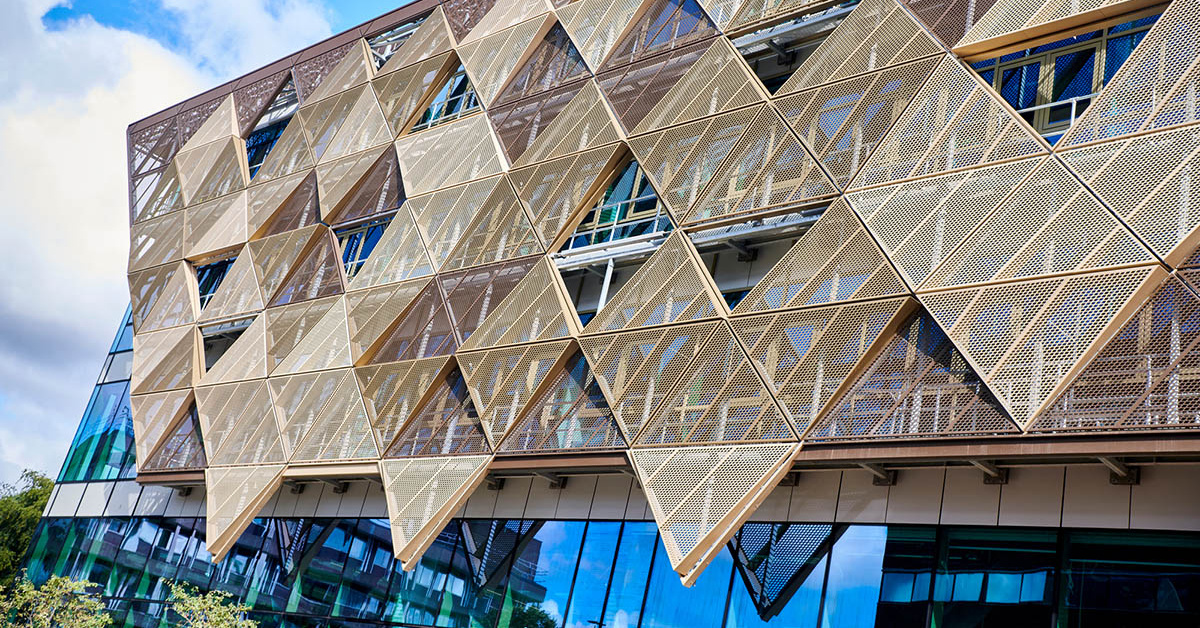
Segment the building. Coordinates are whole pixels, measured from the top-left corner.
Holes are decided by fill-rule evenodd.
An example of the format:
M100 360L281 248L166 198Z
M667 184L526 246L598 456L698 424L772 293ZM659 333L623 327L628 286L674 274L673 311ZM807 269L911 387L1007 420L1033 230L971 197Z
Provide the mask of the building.
M1193 626L1200 622L1200 257L1193 175L1199 166L1200 1L906 0L819 2L740 0L420 0L130 126L131 306L31 550L30 574L66 573L98 582L124 626L161 625L166 578L234 592L268 626L670 627L813 626Z

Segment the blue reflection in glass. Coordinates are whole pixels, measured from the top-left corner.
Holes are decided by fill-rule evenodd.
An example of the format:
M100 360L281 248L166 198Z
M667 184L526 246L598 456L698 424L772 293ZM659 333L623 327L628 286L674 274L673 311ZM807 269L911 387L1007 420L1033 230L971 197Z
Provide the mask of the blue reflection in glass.
M604 628L635 628L639 625L652 559L657 545L657 527L653 521L639 522L626 522L623 529L604 615Z
M887 539L887 526L853 526L848 528L832 549L821 624L825 628L855 628L874 625L882 578L882 569Z
M732 558L728 552L720 551L691 588L683 587L679 575L672 568L665 549L660 541L655 555L641 628L720 628L732 572Z

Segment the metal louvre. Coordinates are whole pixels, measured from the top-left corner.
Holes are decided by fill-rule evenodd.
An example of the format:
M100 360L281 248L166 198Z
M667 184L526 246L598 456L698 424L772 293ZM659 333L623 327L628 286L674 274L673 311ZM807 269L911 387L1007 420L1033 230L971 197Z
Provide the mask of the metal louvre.
M806 442L891 440L908 438L981 437L1018 433L1019 429L1007 416L986 386L929 314L922 313L909 319L884 347L845 393L831 403L831 409L804 434Z
M212 468L205 471L206 505L206 546L216 562L224 557L253 519L278 489L281 484L285 465L255 465L236 467Z
M859 367L863 357L881 335L905 317L914 305L909 297L779 312L768 315L732 318L730 324L734 332L749 349L748 354L771 385L773 394L800 432L820 415L846 380Z

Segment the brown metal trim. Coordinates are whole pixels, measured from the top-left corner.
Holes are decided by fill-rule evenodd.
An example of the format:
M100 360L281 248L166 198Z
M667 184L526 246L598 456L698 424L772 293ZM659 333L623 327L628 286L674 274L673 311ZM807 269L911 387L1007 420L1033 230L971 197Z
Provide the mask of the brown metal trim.
M194 107L231 94L238 88L258 79L292 67L299 63L330 51L356 39L384 31L393 26L435 9L440 5L439 0L416 0L384 15L332 36L287 57L278 60L134 122L129 125L127 132L134 133Z
M942 462L984 458L989 459L1093 459L1099 456L1171 456L1200 458L1200 432L1193 434L1139 438L1133 435L1111 436L1020 436L981 440L977 438L955 442L943 439L898 443L894 441L876 444L805 444L794 460L798 466L817 466L840 463L873 462Z

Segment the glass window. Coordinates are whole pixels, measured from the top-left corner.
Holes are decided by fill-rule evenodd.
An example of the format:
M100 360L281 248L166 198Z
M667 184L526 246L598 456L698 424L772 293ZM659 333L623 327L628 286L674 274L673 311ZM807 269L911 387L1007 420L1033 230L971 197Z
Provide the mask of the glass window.
M293 81L289 78L281 88L278 94L262 115L246 140L246 148L250 175L252 179L261 166L299 107L299 100Z
M128 381L118 381L97 386L87 407L59 477L60 482L112 479L131 477L134 473L132 461L134 449L131 411L129 407Z
M657 527L653 521L645 522L626 522L623 527L605 609L603 627L608 628L635 628L639 626L652 560L657 544Z
M1088 532L1071 532L1068 537L1062 595L1066 617L1064 625L1086 627L1135 626L1200 626L1200 539L1196 535L1144 534L1129 532Z
M200 306L203 310L214 295L236 258L232 257L196 267Z
M597 203L585 216L563 249L569 249L604 243L642 235L670 232L673 226L655 191L637 161L631 160L614 177Z
M428 16L423 16L407 22L403 23L369 39L368 42L376 65L376 69L380 69L387 61L409 38L415 32Z
M842 535L831 550L821 624L823 628L853 628L876 625L877 602L880 598L884 556L887 543L887 526L850 526Z
M936 534L933 528L912 528L892 525L888 530L883 559L879 603L876 614L875 626L880 627L907 625L923 625L926 620L936 548Z
M965 625L982 627L1049 625L1052 609L1050 594L1057 562L1057 534L1053 531L1034 531L995 529L950 529L938 566L934 591L934 616L936 625Z
M721 628L732 575L732 559L728 552L720 551L691 588L683 587L679 575L672 568L665 549L660 540L656 548L645 605L641 628Z
M826 569L828 550L846 527L828 525L747 523L741 528L729 545L736 572L730 598L727 628L745 628L765 626L791 626L812 628L816 626Z
M588 525L573 586L566 619L564 624L566 628L594 628L602 624L605 599L613 569L621 528L621 522L592 522Z
M578 521L546 521L535 524L533 534L513 561L509 576L509 585L497 628L520 628L550 626L561 626L578 560L585 523Z
M479 110L480 105L474 89L467 75L464 67L460 64L439 90L430 105L413 127L414 131L430 128L439 124L457 119Z
M131 309L127 308L121 329L112 346L109 352L115 352L132 350L132 341L133 333L131 317Z
M339 229L336 233L342 249L342 258L347 278L353 278L361 268L381 238L391 220L391 217L343 229Z
M395 561L392 551L390 525L386 519L362 519L358 523L350 540L343 580L340 586L333 610L334 616L376 619L382 618L388 595L388 588Z
M110 354L108 358L98 383L109 383L120 380L126 380L130 379L132 370L132 351L126 351L118 353Z

